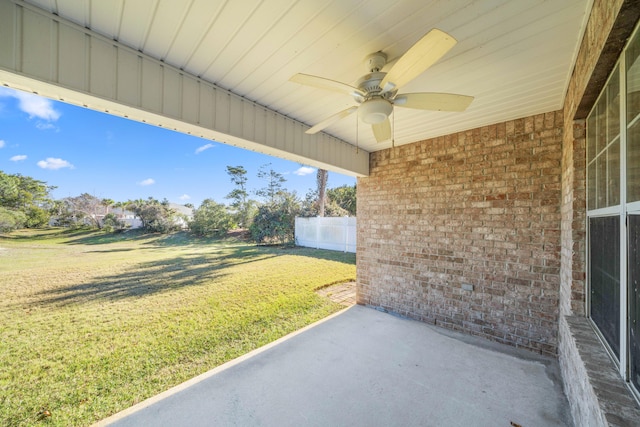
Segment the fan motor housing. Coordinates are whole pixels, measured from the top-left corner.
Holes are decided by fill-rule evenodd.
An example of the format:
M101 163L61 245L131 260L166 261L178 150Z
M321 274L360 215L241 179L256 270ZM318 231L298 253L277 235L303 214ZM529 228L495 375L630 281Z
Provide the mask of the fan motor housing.
M362 91L368 95L370 94L373 95L377 94L381 91L380 84L386 74L387 73L381 72L374 72L365 75L359 79L357 83L357 87Z
M390 100L396 95L397 91L395 88L382 94L382 89L380 85L387 73L383 72L372 72L361 77L357 82L358 89L365 94L364 99L365 100L371 99L375 97L378 97ZM354 96L355 102L361 102L363 101L362 97L359 98Z

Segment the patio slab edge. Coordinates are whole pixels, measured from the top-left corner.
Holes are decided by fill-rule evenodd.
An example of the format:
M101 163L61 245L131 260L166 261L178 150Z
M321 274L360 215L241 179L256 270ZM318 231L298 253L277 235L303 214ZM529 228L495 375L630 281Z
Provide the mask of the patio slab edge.
M339 316L352 308L352 305L302 328L286 335L274 341L220 365L208 371L186 381L156 395L142 401L126 409L116 413L91 425L91 427L103 427L108 426L126 417L152 405L226 370L256 356L317 326Z

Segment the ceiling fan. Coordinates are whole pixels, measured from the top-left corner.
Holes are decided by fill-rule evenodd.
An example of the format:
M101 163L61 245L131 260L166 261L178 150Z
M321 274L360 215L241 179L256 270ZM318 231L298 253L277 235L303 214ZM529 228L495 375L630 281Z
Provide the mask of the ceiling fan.
M391 127L389 117L393 110L394 106L424 110L460 112L465 110L473 100L473 96L430 92L398 94L398 90L429 68L451 49L457 42L452 36L438 29L433 29L426 34L392 65L388 72L381 71L387 63L387 55L382 52L373 53L365 58L365 64L368 72L358 80L355 86L317 76L299 73L291 77L290 81L318 88L335 91L352 96L357 105L348 108L329 117L307 130L306 134L314 134L357 111L360 118L363 122L371 125L377 142L391 139Z

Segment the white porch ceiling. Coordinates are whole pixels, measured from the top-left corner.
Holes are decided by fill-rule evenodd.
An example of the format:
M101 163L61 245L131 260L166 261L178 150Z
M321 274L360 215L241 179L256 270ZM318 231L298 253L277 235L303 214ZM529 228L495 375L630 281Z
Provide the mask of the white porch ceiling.
M362 61L370 52L383 51L392 59L398 57L431 28L439 28L457 38L458 44L430 69L403 88L401 92L450 92L474 96L475 100L465 113L432 112L395 108L395 144L399 145L507 120L560 109L562 104L592 0L398 0L107 0L26 0L32 4L276 111L311 126L330 115L354 104L352 99L338 93L305 87L287 81L295 73L313 74L352 84L366 72ZM377 143L368 125L361 124L357 133L354 115L326 128L327 133L355 145L357 135L359 146L368 152L388 148L392 142Z

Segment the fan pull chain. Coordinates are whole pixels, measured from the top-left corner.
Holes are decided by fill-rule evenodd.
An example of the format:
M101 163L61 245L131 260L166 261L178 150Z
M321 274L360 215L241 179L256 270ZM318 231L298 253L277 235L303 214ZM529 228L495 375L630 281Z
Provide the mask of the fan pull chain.
M392 148L395 148L395 109L392 113Z
M359 114L357 111L356 116L356 154L359 154L359 131L358 133L359 127Z

